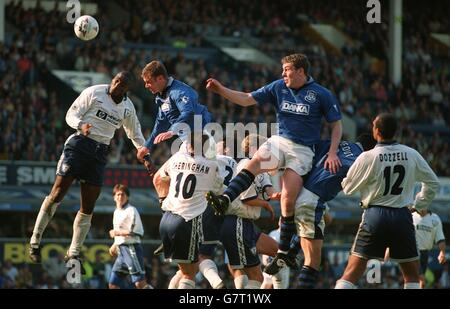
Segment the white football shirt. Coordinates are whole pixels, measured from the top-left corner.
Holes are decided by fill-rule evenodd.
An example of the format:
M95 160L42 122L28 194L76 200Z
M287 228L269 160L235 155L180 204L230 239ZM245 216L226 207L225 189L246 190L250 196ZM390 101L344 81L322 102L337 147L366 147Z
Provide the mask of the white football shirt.
M170 211L181 216L188 221L198 216L204 212L207 206L205 195L208 191L218 192L222 189L223 181L219 174L217 160L210 160L200 156L193 156L187 153L177 152L171 157L163 167L162 177L166 176L170 177L170 183L168 196L164 201L162 207L163 211Z
M126 134L132 141L134 146L138 148L144 145L145 141L141 130L141 126L136 114L134 106L131 100L126 96L121 103L117 104L113 101L109 93L109 85L103 85L96 85L86 88L73 103L67 112L66 117L66 121L69 126L81 132L80 127L80 123L88 123L92 124L88 137L100 143L108 145L113 137L116 130L123 126Z
M419 213L415 212L412 215L415 228L416 232L416 237L417 245L419 250L430 250L433 248L434 244L439 242L446 239L443 232L441 220L440 220L439 216L434 213L428 213L422 217Z
M407 146L396 143L391 144L377 144L374 149L362 153L350 168L346 176L341 183L345 194L352 194L360 190L362 207L366 208L370 205L375 205L399 208L412 205L417 209L427 208L434 197L439 186L439 180L428 164L417 151ZM416 194L415 201L413 196L414 190L414 186L417 181L422 183L421 191Z
M242 193L239 198L233 201L228 209L226 214L233 215L243 218L254 220L260 218L262 207L254 206L249 206L245 204L245 201L257 198L262 198L261 192L267 185L271 185L270 176L266 173L264 173L256 176L254 181L247 190ZM243 169L245 165L250 159L244 158L237 165L235 173L238 173Z
M141 242L140 238L144 235L144 230L142 222L139 214L137 210L133 205L127 204L122 209L116 208L113 215L113 224L114 230L125 230L133 233L129 236L114 236L114 244L118 245L125 244L132 244Z

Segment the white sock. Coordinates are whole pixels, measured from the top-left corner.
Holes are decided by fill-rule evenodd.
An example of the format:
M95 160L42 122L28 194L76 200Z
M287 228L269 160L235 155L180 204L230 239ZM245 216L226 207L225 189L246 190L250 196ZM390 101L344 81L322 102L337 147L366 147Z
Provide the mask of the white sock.
M55 203L51 200L49 196L46 196L42 204L35 223L32 236L30 242L30 247L38 248L41 242L42 236L48 224L52 218L56 210L60 203Z
M223 288L223 283L221 278L219 277L218 273L218 269L215 263L210 259L204 259L199 265L199 270L208 281L213 289Z
M261 282L254 280L248 280L248 282L246 286L245 285L245 289L260 289L262 282Z
M68 251L69 256L79 256L81 248L89 231L91 224L92 214L89 215L81 213L82 212L78 211L73 224L73 234L72 241L70 247Z
M418 282L407 282L405 283L404 284L404 289L421 289L420 287L420 283Z
M178 289L179 284L182 277L182 273L181 270L178 270L172 278L169 284L168 289Z
M247 285L249 280L247 275L242 275L235 278L234 279L235 288L238 289L244 289Z
M182 278L179 283L178 289L195 289L195 282L193 280Z
M356 289L356 285L346 280L341 279L336 282L335 289Z
M272 276L272 280L273 288L276 289L287 289L289 285L289 280L290 272L289 267L285 266L286 267L282 267L278 273Z

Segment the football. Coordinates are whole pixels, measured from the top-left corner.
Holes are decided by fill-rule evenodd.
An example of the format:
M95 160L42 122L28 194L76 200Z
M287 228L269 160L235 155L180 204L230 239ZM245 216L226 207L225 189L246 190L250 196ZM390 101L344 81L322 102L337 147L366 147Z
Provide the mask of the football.
M84 15L82 16L81 16L75 21L74 26L74 31L77 37L82 40L86 41L94 39L97 35L99 31L99 26L97 20L93 17L89 15Z

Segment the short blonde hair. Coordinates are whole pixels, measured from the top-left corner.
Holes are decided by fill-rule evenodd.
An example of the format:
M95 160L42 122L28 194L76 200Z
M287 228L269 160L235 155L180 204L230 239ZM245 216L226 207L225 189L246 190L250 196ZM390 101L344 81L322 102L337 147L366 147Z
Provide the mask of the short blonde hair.
M253 147L251 146L258 148L265 142L266 142L267 138L257 134L248 134L244 139L241 144L241 148L244 152L245 156L249 157L250 147Z

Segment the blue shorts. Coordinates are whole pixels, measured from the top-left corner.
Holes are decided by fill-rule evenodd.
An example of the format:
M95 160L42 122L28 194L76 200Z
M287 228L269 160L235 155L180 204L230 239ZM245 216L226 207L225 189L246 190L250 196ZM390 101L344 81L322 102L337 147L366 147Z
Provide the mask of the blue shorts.
M99 143L83 135L72 135L67 140L57 166L57 170L56 174L60 176L72 176L83 182L99 186L103 186L104 176L104 172L107 161L107 156L109 152L109 146L104 144Z
M201 220L202 216L201 215L187 222L186 222L184 218L167 210L161 220L159 228L161 238L163 242L164 254L166 259L175 263L190 263L198 261L198 250L200 239Z
M228 256L230 266L234 269L239 269L256 266L260 264L259 256L256 251L256 243L259 238L261 233L257 231L252 220L230 215L226 215L221 230L220 238Z
M125 244L119 245L119 253L117 258L113 266L112 271L114 273L127 274L131 275L131 282L135 283L144 279L145 277L145 272L143 256L143 249L141 243L135 244ZM112 275L109 282L118 285L114 282L112 282L114 278Z
M390 258L395 261L400 263L413 261L418 259L418 254L415 235L415 230L410 210L406 207L400 208L377 206L372 206L364 211L363 218L361 223L350 253L357 256L368 259L384 259L386 248L389 247L390 251Z

